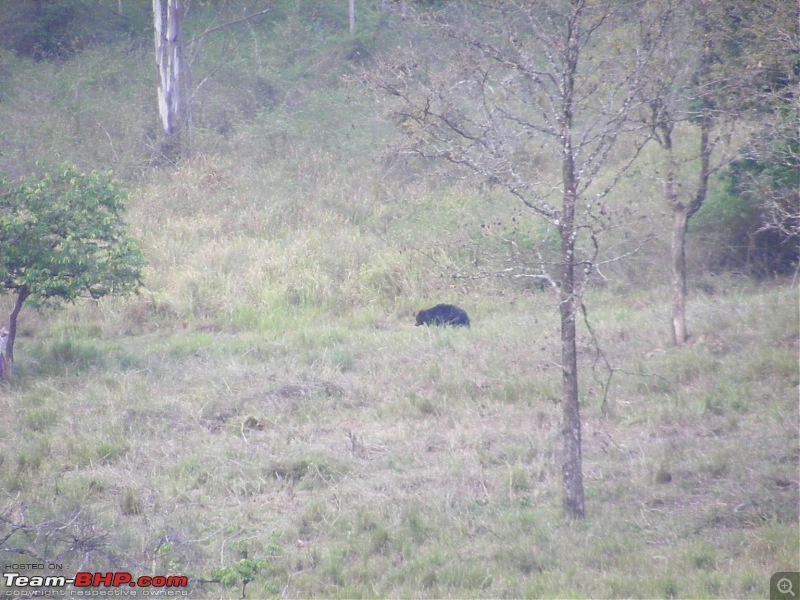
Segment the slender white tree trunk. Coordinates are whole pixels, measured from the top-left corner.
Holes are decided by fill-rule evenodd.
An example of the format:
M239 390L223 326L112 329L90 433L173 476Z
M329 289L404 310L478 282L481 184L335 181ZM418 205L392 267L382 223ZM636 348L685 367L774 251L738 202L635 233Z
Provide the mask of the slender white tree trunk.
M181 127L183 99L182 94L183 75L182 52L182 21L184 8L182 0L153 0L156 63L158 71L158 104L162 127L167 136L178 136Z

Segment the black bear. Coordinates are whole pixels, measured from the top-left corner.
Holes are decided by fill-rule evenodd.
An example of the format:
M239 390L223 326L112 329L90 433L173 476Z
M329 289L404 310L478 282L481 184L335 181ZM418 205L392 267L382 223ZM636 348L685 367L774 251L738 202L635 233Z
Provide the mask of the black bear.
M420 311L417 315L416 320L416 325L459 326L470 327L470 322L469 317L465 311L457 306L446 304L439 304L429 309Z

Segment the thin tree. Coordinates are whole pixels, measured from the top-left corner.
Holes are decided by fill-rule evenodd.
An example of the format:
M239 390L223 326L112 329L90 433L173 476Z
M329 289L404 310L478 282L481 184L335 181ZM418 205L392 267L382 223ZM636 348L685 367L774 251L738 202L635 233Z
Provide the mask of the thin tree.
M689 4L655 0L647 6L652 12L650 17L662 23L667 34L655 39L643 36L644 43L659 60L646 76L646 83L641 89L645 109L644 120L663 153L663 172L659 174L663 187L665 200L672 216L670 256L672 298L671 328L674 344L679 345L686 343L689 337L686 319L687 285L686 248L689 222L706 200L710 178L714 169L712 158L716 147L715 126L719 120L714 111L711 77L715 43L711 19L706 2ZM676 149L676 138L683 140L689 136L696 136L696 150L687 154ZM686 174L686 165L696 167L696 175ZM686 182L694 178L694 185Z
M644 118L662 152L663 164L661 173L665 202L672 215L671 248L671 277L672 299L671 328L674 343L681 346L691 340L686 316L688 279L686 259L687 237L690 220L702 207L708 196L711 178L737 157L729 141L731 129L744 120L759 122L758 114L768 113L768 127L757 128L758 135L750 142L749 150L757 152L765 146L780 147L790 150L776 158L784 165L773 165L771 173L784 166L790 172L797 159L790 139L796 139L796 125L786 129L785 108L789 108L788 95L770 91L763 64L775 69L790 82L796 65L797 34L787 21L797 21L797 9L779 0L757 3L734 1L723 3L700 1L688 3L669 0L651 0L652 18L662 21L669 34L648 41L659 64L648 73L642 92L646 110ZM778 199L771 207L786 207L787 190L779 190ZM778 223L791 223L791 214L773 214ZM769 215L769 193L762 193L763 202Z
M192 88L191 78L192 64L198 56L205 37L221 30L244 23L272 12L275 8L273 2L268 6L243 17L219 23L218 19L227 3L223 2L218 5L217 15L202 33L193 37L186 52L184 38L184 24L189 8L189 3L184 0L153 0L153 15L155 42L155 53L158 76L157 94L161 126L165 135L164 154L171 159L180 158L182 151L182 131L190 123L191 105L194 96L211 75ZM190 61L184 62L184 54L188 54Z
M560 259L553 272L561 327L563 505L568 516L585 516L576 330L577 311L582 306L586 283L598 263L600 234L614 225L617 214L608 201L610 193L640 152L645 139L634 135L631 117L636 109L638 80L648 58L635 47L629 25L637 21L636 6L590 0L563 0L559 2L499 1L490 2L457 2L440 11L424 14L424 21L445 40L447 50L436 52L439 60L413 51L395 55L380 66L378 72L366 76L375 89L381 92L405 136L403 151L444 161L505 189L534 215L555 226L560 240Z

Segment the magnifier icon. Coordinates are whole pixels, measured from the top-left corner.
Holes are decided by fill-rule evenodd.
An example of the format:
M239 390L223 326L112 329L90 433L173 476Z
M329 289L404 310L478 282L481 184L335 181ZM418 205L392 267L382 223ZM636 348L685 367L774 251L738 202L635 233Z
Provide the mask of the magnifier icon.
M782 578L778 580L776 586L778 591L782 594L789 594L793 597L796 597L796 595L793 591L792 581L787 578Z

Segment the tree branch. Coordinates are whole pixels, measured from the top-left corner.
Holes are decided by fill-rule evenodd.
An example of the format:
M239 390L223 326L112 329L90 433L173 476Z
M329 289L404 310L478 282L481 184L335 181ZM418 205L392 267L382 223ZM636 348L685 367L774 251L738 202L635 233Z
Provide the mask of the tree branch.
M223 29L241 24L269 13L275 10L275 6L270 6L270 7L247 16L206 29L205 31L193 39L193 44L198 43L201 39L210 34Z

